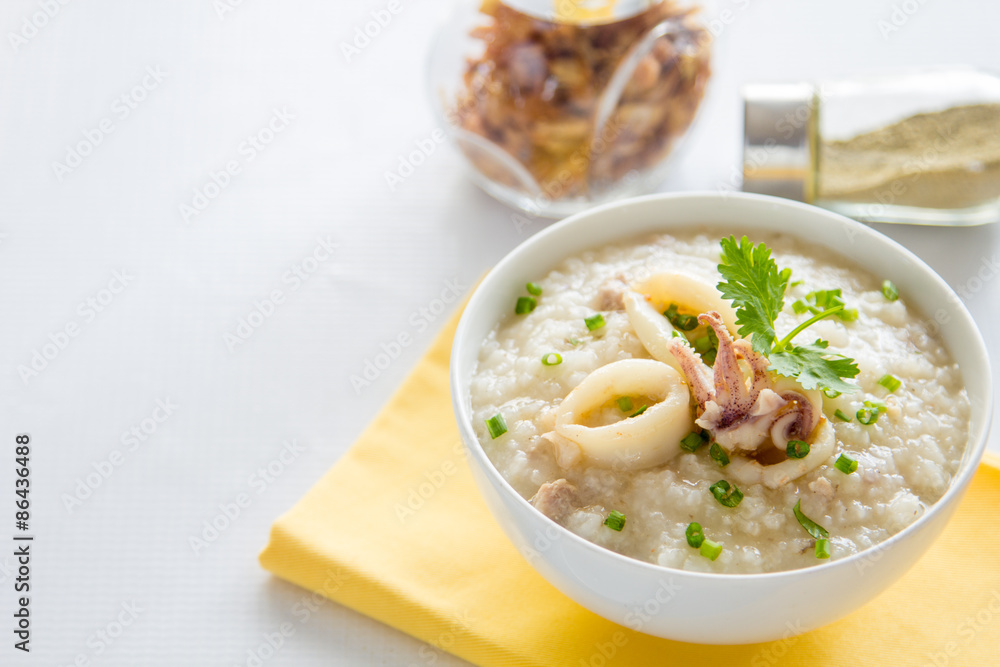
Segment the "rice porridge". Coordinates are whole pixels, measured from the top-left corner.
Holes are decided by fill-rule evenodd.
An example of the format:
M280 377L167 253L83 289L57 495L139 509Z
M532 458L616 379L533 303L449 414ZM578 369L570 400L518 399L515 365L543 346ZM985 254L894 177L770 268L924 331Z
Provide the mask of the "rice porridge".
M905 297L886 279L848 264L831 253L783 236L757 236L750 246L720 246L723 237L692 233L648 236L578 254L535 279L483 343L470 386L475 429L488 457L515 490L549 518L589 541L625 555L664 566L699 571L745 573L790 570L841 558L877 545L913 522L947 490L966 447L970 406L959 369L920 314L907 309ZM747 321L783 300L783 306L747 327ZM770 248L771 268L749 248Z

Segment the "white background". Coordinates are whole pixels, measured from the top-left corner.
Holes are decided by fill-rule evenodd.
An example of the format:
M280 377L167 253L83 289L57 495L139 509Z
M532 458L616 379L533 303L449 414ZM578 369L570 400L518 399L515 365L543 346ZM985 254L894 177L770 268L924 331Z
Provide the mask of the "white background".
M0 440L0 539L12 532L14 434L27 431L33 437L33 652L27 660L9 646L13 594L6 546L0 550L0 664L69 665L81 655L96 665L237 665L283 622L292 621L296 632L266 665L459 665L457 660L331 602L304 624L289 611L305 593L261 571L256 561L272 520L292 505L346 450L431 342L443 316L423 330L411 315L433 304L451 280L466 287L519 241L543 226L540 222L518 234L506 210L471 185L455 152L443 147L392 193L382 175L436 128L425 100L423 62L443 4L403 0L403 11L350 63L338 48L385 3L245 0L221 17L211 0L159 2L71 0L17 49L10 41L40 9L39 0L3 0L0 13ZM830 77L919 64L962 63L996 65L1000 4L973 0L909 0L899 30L883 36L877 22L891 19L894 4L885 0L729 2L714 90L668 190L733 188L741 143L740 84L748 81ZM999 281L976 282L982 263L1000 255L1000 226L956 230L881 226L968 294L967 303L995 350L1000 342ZM386 342L405 332L415 341L368 387L356 393L350 381ZM196 555L188 540L242 492L252 500L230 527ZM202 213L185 222L178 209L233 159L241 170ZM285 296L270 318L231 352L224 339L274 289ZM59 179L52 166L107 117L114 128L78 167ZM61 499L117 449L123 458L91 496L69 512ZM42 371L25 382L16 370L71 323L80 330ZM340 247L297 289L284 276L327 236ZM178 406L134 452L121 443L121 434L152 415L158 399ZM134 623L99 655L93 638L132 601L142 609ZM267 127L276 108L295 116L252 161L240 144ZM263 489L250 480L255 470L272 462L291 439L305 450ZM125 118L115 100L142 84L148 67L166 73ZM99 314L78 305L101 297L116 270L132 277Z

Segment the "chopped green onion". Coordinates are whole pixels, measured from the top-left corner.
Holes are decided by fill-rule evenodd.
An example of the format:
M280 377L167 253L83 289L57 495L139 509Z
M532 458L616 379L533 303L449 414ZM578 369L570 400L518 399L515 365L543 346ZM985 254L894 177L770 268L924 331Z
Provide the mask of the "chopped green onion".
M882 285L882 292L885 298L889 301L896 301L899 297L899 293L898 289L893 282L889 280L885 280Z
M885 374L877 383L882 386L892 393L901 387L901 381L897 378L890 374Z
M707 335L696 339L694 342L694 348L696 352L703 353L707 351L711 348L711 341Z
M806 312L810 310L810 308L804 301L800 300L793 301L792 307L795 314L801 314Z
M789 440L786 445L786 453L789 458L800 459L804 458L810 453L810 447L808 443L798 440Z
M793 288L798 286L804 284L805 280L797 280L797 281L790 282L788 286L789 288Z
M700 549L700 554L710 560L715 561L723 551L723 547L721 545L706 538L702 543Z
M485 421L486 424L492 439L495 439L506 433L508 429L505 419L502 413L498 413Z
M693 521L687 528L685 532L686 538L689 545L694 548L700 548L705 539L701 524Z
M648 408L650 406L646 405L642 405L637 411L630 415L630 418L633 418L639 416L645 412Z
M543 290L541 286L534 282L528 282L526 285L526 290L532 295L537 296L541 295Z
M841 392L824 387L821 392L827 397L833 399L841 396Z
M829 539L825 538L817 540L815 544L815 556L819 559L828 559L831 555L831 548Z
M566 341L569 345L576 346L582 344L582 343L583 342L578 339L574 338L567 338Z
M837 469L845 474L850 474L855 472L858 468L858 462L844 454L842 454L837 460L834 465Z
M722 467L726 466L730 463L730 459L726 452L721 447L718 443L713 443L709 451L710 457Z
M879 409L866 408L858 409L856 416L859 422L864 425L871 425L877 422L879 415Z
M698 325L697 317L691 315L678 313L678 305L675 303L671 303L667 310L663 314L671 323L675 327L684 331L690 331L695 329Z
M550 352L552 353L545 354L541 359L542 364L546 366L553 366L561 364L563 360L560 354L554 352Z
M848 309L845 308L844 310L838 312L837 315L842 321L852 322L857 320L859 316L859 312L856 308L852 308Z
M584 319L585 323L589 331L594 331L601 328L605 325L605 321L603 316L600 312L590 317Z
M706 442L705 436L701 432L692 431L680 441L681 448L689 452L694 452Z
M631 397L624 396L617 399L617 404L619 408L622 412L628 412L632 410L634 406Z
M676 330L672 330L671 333L671 337L674 338L680 338L682 337L680 333Z
M721 480L710 487L710 490L718 502L724 506L732 508L738 506L743 499L744 495L739 488L725 480Z
M529 297L519 297L516 303L515 309L515 313L520 315L523 314L527 314L533 311L537 305L536 299Z
M887 412L887 407L886 403L877 399L873 399L864 401L864 407L875 408L881 413Z
M844 422L848 422L852 421L852 418L844 413L839 407L834 414L837 418Z
M704 354L702 355L702 359L708 366L713 366L717 356L717 350L713 348Z
M801 510L801 500L799 500L793 508L793 512L800 525L813 537L817 540L830 537L828 531L824 528L804 515Z
M682 330L687 331L694 330L698 325L698 321L696 317L691 315L683 314L676 317L676 326Z
M611 529L620 532L626 524L626 516L616 510L612 510L604 521L604 525L608 526Z

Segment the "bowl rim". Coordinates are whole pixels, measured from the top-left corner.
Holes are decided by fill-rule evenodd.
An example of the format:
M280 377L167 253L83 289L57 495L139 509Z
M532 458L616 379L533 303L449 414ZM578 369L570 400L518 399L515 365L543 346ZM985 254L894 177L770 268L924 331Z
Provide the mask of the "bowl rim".
M464 447L491 480L521 507L558 530L561 538L602 557L652 573L671 573L682 576L715 581L732 581L737 578L750 578L754 580L789 580L832 569L840 569L865 560L908 539L962 496L981 462L988 443L993 414L994 389L988 351L979 328L965 304L942 277L914 253L893 239L864 224L836 213L812 205L772 196L738 192L719 192L702 190L677 193L660 193L630 198L593 207L553 223L520 243L505 255L483 278L472 294L463 312L456 330L450 356L449 377L453 409ZM972 442L977 425L971 420L968 441L957 471L944 494L913 522L884 541L843 558L792 569L772 572L726 573L691 571L658 564L624 555L589 541L540 513L512 487L489 458L472 427L471 406L464 401L468 392L467 379L460 377L459 367L454 361L465 340L475 310L494 281L529 248L576 225L580 220L636 205L698 199L706 202L726 200L748 202L751 206L762 205L780 206L807 215L825 217L831 222L888 245L923 272L946 293L955 297L951 302L965 327L971 331L987 380L987 393L982 399L985 406L978 441ZM809 243L792 229L787 234ZM842 258L849 259L836 249L828 249ZM552 265L574 253L570 252L554 261Z

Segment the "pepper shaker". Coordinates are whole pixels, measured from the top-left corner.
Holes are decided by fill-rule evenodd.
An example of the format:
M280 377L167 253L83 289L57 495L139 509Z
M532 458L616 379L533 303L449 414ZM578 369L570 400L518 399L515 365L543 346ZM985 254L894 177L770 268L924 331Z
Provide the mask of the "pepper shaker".
M811 84L758 84L745 86L744 190L812 203L862 221L958 226L1000 221L1000 77L971 68L935 68L895 75Z

